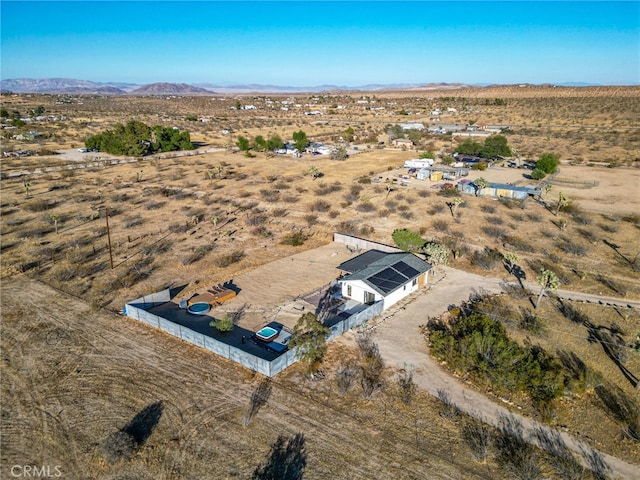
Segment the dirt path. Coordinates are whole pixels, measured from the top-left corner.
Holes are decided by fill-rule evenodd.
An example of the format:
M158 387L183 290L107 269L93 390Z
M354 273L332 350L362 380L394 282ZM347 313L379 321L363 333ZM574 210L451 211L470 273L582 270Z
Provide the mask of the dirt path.
M507 408L503 407L481 394L467 387L442 369L440 365L429 355L426 340L419 329L430 315L436 316L447 310L448 306L452 304L458 305L469 298L472 292L500 292L502 279L492 279L450 268L444 267L436 276L430 292L418 296L412 301L404 305L390 309L375 328L375 339L388 366L399 369L408 366L414 367L414 379L418 386L437 396L440 390L447 392L452 400L460 409L473 416L494 425L498 425L502 416L512 415ZM610 473L615 477L627 479L640 479L640 466L632 465L612 456L597 452L587 445L562 432L558 432L567 446L580 455L591 454L590 458L601 458L610 469ZM536 429L542 428L551 431L538 423L522 416L515 416L522 424L525 437L532 438Z

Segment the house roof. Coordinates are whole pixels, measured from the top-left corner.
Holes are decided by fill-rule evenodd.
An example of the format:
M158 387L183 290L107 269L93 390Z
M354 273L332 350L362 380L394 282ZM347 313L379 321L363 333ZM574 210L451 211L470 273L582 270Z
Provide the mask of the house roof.
M432 268L429 264L412 254L407 252L389 253L376 250L371 250L338 266L339 269L351 273L342 279L343 281L356 280L361 280L381 295L385 296Z

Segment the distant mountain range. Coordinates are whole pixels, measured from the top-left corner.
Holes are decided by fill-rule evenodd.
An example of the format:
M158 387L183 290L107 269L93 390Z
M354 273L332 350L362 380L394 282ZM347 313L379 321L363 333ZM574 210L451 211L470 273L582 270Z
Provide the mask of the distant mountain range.
M9 79L0 81L0 92L29 93L91 94L112 95L208 95L216 93L230 94L237 93L309 93L353 91L408 90L437 90L469 88L481 88L490 85L484 84L440 83L418 84L372 84L353 87L332 85L323 85L311 87L300 87L254 84L221 84L199 83L191 85L182 83L155 83L143 85L115 82L95 82L83 80L60 78L49 78L45 79ZM598 86L598 85L579 82L565 82L553 85L560 86ZM553 84L544 84L550 86Z

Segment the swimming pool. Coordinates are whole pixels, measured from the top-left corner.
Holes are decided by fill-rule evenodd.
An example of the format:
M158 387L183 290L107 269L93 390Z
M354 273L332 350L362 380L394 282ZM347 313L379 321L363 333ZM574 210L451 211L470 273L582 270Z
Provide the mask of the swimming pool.
M211 307L209 303L203 302L196 302L191 305L187 308L187 312L196 315L205 315L210 311Z
M265 326L267 327L263 327L260 331L256 332L256 337L261 340L267 342L269 342L273 340L278 336L279 332L279 331L271 327Z

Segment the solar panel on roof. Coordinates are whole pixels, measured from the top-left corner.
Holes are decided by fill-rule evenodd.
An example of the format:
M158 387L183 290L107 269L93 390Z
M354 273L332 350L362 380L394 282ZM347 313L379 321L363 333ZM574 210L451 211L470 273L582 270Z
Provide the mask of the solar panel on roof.
M412 278L418 275L420 272L414 268L402 261L400 261L393 265L393 268L401 273L407 277L407 279Z
M368 278L369 282L377 287L385 293L387 293L392 290L404 283L407 279L402 275L393 269L388 267L374 275Z

